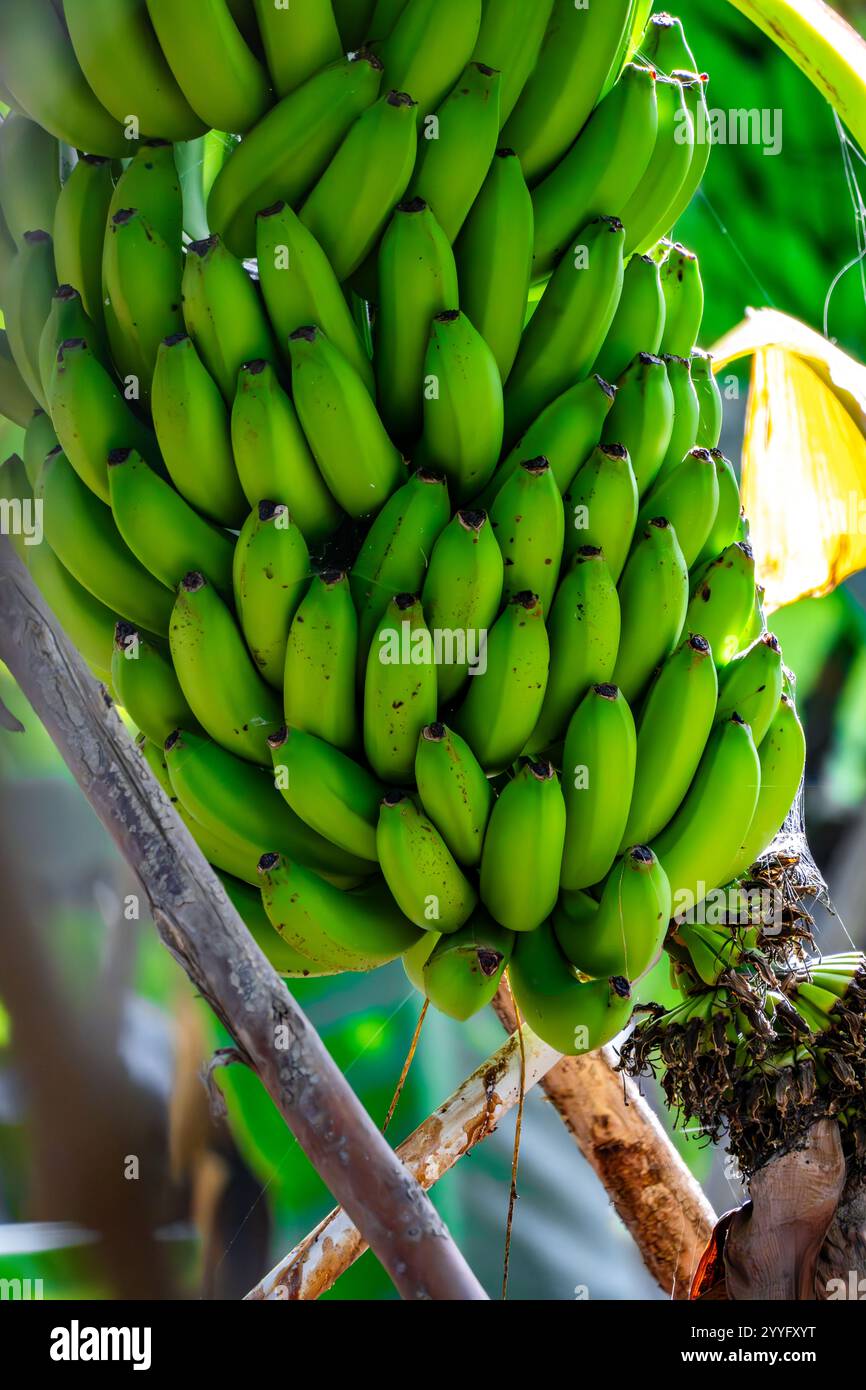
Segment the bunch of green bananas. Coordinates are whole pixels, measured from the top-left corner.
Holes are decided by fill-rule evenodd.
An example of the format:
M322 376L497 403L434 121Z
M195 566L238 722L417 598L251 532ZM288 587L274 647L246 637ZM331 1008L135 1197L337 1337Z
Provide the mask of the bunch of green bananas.
M490 1000L506 967L521 1014L561 1052L589 1051L621 1032L633 1009L632 988L662 951L670 922L746 871L776 836L802 780L804 743L776 641L765 632L733 468L718 450L722 402L699 339L704 299L698 260L669 236L700 181L709 151L697 136L705 85L677 22L649 23L645 1L399 0L360 5L203 1L194 7L146 0L40 0L4 0L0 10L0 77L12 108L0 128L0 292L6 327L0 358L1 407L26 427L24 459L2 469L5 496L43 505L44 541L20 550L73 641L143 735L142 753L278 968L290 976L370 969L397 958L436 1007L464 1019ZM244 136L225 145L208 190L184 146L210 127ZM716 983L715 948L693 929L689 949L700 979Z

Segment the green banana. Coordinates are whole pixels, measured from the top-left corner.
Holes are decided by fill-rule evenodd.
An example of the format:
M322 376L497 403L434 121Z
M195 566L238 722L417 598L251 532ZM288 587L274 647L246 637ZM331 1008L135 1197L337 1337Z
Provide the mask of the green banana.
M374 861L378 859L376 831L384 788L366 769L326 742L300 729L283 728L269 738L274 765L275 779L290 807L305 823L331 843L360 859Z
M104 307L102 297L102 259L108 212L114 186L111 161L101 156L81 155L61 190L54 213L53 230L56 267L59 282L73 285L78 290L87 313L100 335L104 337Z
M570 563L576 554L587 547L598 547L601 551L614 584L618 583L630 549L637 521L639 502L636 481L627 449L617 444L604 444L597 447L578 471L563 498L566 521L564 555L566 563Z
M740 521L740 497L739 486L733 465L718 449L710 449L715 464L719 491L719 500L716 516L706 541L695 562L696 567L714 559L736 540Z
M621 975L631 981L639 979L658 957L662 949L671 915L671 891L667 876L657 858L647 846L637 844L626 852L606 878L599 903L583 892L563 894L553 913L552 923L558 944L569 962L584 974L599 978Z
M654 0L631 0L630 13L619 49L608 73L603 91L603 95L610 90L621 74L627 60L639 51L640 44Z
M725 667L740 649L742 635L753 614L755 591L755 563L751 548L747 542L735 542L727 547L717 558L697 571L683 629L685 633L699 631L710 643L717 668Z
M300 218L324 251L339 282L345 281L359 268L376 245L394 209L408 187L415 163L417 144L414 98L404 92L391 91L363 112L347 134L336 154L309 194L300 211Z
M369 52L362 51L322 69L271 109L234 151L217 176L209 193L207 213L211 228L222 237L230 252L246 258L255 254L255 213L281 199L292 205L298 204L325 168L354 120L377 98L382 75L382 63Z
M490 521L503 556L504 566L503 598L508 602L518 591L530 589L538 595L545 613L549 612L558 580L564 541L564 522L563 501L547 459L539 458L525 461L504 484L494 500L490 513Z
M493 1000L513 951L514 935L493 922L485 912L478 910L463 927L435 942L422 967L423 991L435 1008L449 1016L463 1023Z
M160 635L167 634L173 596L132 555L122 538L110 511L81 480L59 447L44 459L39 482L39 492L44 504L45 536L60 562L93 596L128 620Z
M755 588L755 598L751 620L743 632L741 641L750 643L763 635L767 630L767 621L765 607L765 587L757 584ZM787 676L783 667L783 692L788 690Z
M698 446L713 450L717 449L721 437L723 422L723 402L720 390L713 371L711 355L694 348L690 358L692 379L699 403L699 421L697 437Z
M554 907L559 891L559 877L566 832L566 807L558 776L552 764L544 760L526 759L515 777L507 783L494 803L485 835L480 867L480 890L482 902L498 924L516 932L532 932L544 922Z
M106 330L113 360L121 379L138 378L140 396L148 402L159 346L164 339L183 330L184 318L181 306L181 278L184 273L181 246L168 244L136 209L119 210L109 221L103 255L103 283Z
M611 868L623 837L631 801L636 761L636 736L633 715L623 694L615 685L600 684L591 686L575 710L568 725L563 752L563 768L566 827L561 874L562 887L566 890L585 889L601 881Z
M698 257L677 242L672 248L659 269L665 304L665 324L661 347L661 353L689 359L697 343L704 312L704 292Z
M100 341L94 326L84 309L79 292L70 284L59 284L52 297L49 311L40 336L38 352L39 375L46 401L50 403L52 379L61 345L71 339L82 339L92 346L101 363L105 365L108 360L104 342Z
M173 145L164 140L150 139L142 143L117 180L114 186L109 205L106 226L119 211L136 208L170 248L177 248L181 245L183 226L183 198ZM105 238L105 226L102 230L103 242Z
M5 0L0 7L0 71L4 83L22 109L44 129L74 148L117 158L127 157L134 151L134 139L104 108L90 89L77 61L60 8L48 0Z
M645 494L658 476L667 452L674 426L674 399L665 364L658 356L640 352L619 382L615 400L602 429L602 443L619 443L628 449L640 497Z
M689 70L675 70L672 76L682 82L686 106L694 132L694 150L688 172L664 218L663 231L669 231L675 227L701 185L708 166L713 140L713 120L706 98L707 74L697 74Z
M434 317L424 361L423 410L423 431L417 455L426 466L445 473L452 499L463 504L487 484L493 474L501 452L503 433L503 398L501 377L493 352L463 312L452 308Z
M667 825L682 802L695 774L715 719L718 690L718 683L709 643L699 634L685 640L663 664L642 705L637 724L636 770L630 808L620 846L620 853L629 845L649 842Z
M172 660L185 698L202 727L223 748L254 763L271 764L266 742L267 736L282 724L279 702L257 671L232 614L214 588L200 572L191 572L181 581L171 615L169 634ZM221 672L221 679L214 681L214 672Z
M29 389L12 355L5 329L0 329L0 414L23 429L27 424L34 411L41 408Z
M675 915L691 910L701 903L709 892L730 881L734 863L757 804L761 778L760 761L748 726L735 714L713 730L689 791L675 816L653 842L652 847L666 871L672 891L672 910Z
M437 109L445 95L455 84L470 58L479 34L482 5L481 0L409 0L381 47L385 87L411 92L418 102L417 115L419 120Z
M805 738L793 701L783 693L776 714L759 748L760 770L760 789L753 815L747 831L742 837L728 876L734 878L745 872L769 847L782 826L793 804L802 780L805 763Z
M505 406L507 439L511 443L556 396L588 375L613 322L622 290L624 229L616 218L601 217L587 224L579 233L574 249L561 259L524 334L508 383Z
M283 504L263 500L252 511L240 532L233 554L233 582L235 606L247 645L256 665L270 685L281 691L283 686L288 631L310 579L310 559L304 535Z
M136 741L136 745L154 776L194 841L210 864L219 871L256 888L260 887L257 863L253 858L254 848L236 837L230 840L224 835L218 835L198 821L186 810L175 793L170 780L162 747L155 745L142 734Z
M0 123L0 209L6 228L17 248L21 246L25 231L41 228L53 229L55 212L61 190L59 148L56 139L44 128L26 116L11 110Z
M165 742L165 757L171 784L182 805L195 820L242 851L247 865L254 854L254 867L269 844L342 887L353 886L370 874L372 865L340 850L305 824L288 805L275 786L273 776L240 759L202 735L185 729L173 731Z
M303 533L314 545L334 533L342 519L342 512L324 484L301 429L292 401L280 384L273 366L261 358L243 364L238 374L238 387L231 413L231 445L238 476L248 503L254 507L263 499L271 499L287 507Z
M149 572L174 592L182 578L197 564L224 599L231 599L234 543L230 536L199 516L169 484L155 473L135 449L119 448L110 451L108 457L108 478L111 509L120 534L132 553Z
M205 127L184 96L173 76L150 22L145 4L140 0L64 0L63 13L75 55L92 91L109 113L124 124L133 114L145 134L177 141L190 140L202 134ZM196 32L196 46L202 44L202 27L199 23Z
M284 676L284 707L286 723L322 739L336 748L351 752L358 744L355 714L355 689L358 637L358 625L347 575L339 571L326 571L313 578L310 587L295 613L288 635Z
M437 709L437 676L436 655L432 637L426 625L420 598L403 592L390 601L376 630L367 659L363 694L363 735L366 758L375 774L385 783L405 785L411 783L418 740L423 727L435 720Z
M159 347L153 379L151 402L155 432L168 473L181 495L194 507L215 522L231 527L239 526L247 514L248 506L235 468L231 445L229 418L220 390L202 362L191 337L182 333L167 338Z
M35 493L42 464L48 452L56 447L58 442L50 415L38 407L34 412L26 426L23 451L22 455L26 474L31 490Z
M610 68L619 50L630 19L631 0L607 0L603 5L575 5L573 0L555 0L553 11L535 67L504 129L504 140L518 152L529 184L542 178L567 151L584 126L601 95Z
M324 67L341 59L343 52L357 48L364 37L363 26L356 36L357 42L348 45L342 42L331 0L307 0L301 4L275 4L273 0L253 0L258 27L274 92L279 99L287 96Z
M687 179L695 150L694 124L687 105L683 84L675 79L658 75L656 83L658 114L658 131L654 149L647 167L634 192L622 209L621 219L626 229L625 254L649 251L661 237L670 230L678 196Z
M625 269L622 294L616 314L604 344L593 367L605 380L618 381L639 352L658 353L665 325L666 308L657 263L649 256L633 256Z
M496 360L502 381L506 382L517 353L524 324L532 268L533 218L532 203L519 161L513 151L502 147L496 151L485 180L463 226L455 248L461 303L468 318L488 344Z
M674 419L671 435L657 480L665 479L695 447L700 423L700 404L692 381L689 362L683 358L666 355L663 359L671 388L674 404Z
M553 0L535 0L528 5L522 0L496 0L483 5L481 23L473 55L474 60L489 65L501 73L500 98L500 124L504 125L510 116L535 66L553 7Z
M266 914L259 889L227 874L220 873L220 877L227 895L256 943L277 973L287 978L314 978L339 973L337 968L311 959L297 951L276 932Z
M292 332L289 342L292 361L292 387L297 414L319 469L331 493L349 515L358 518L375 514L403 480L404 466L400 455L388 437L383 424L360 376L341 352L315 327L305 327ZM352 466L347 466L345 440L353 440Z
M515 595L491 628L484 649L485 664L476 671L452 726L468 743L487 774L499 773L511 764L525 746L539 720L547 685L551 651L542 606L536 593L526 592Z
M110 664L112 682L119 701L137 727L150 740L161 747L172 732L179 727L194 729L198 726L184 697L169 657L162 649L142 636L132 624L118 620L115 629Z
M417 593L421 591L431 553L450 516L448 493L444 480L440 475L419 470L390 497L369 529L350 573L350 585L357 614L359 631L358 654L360 671L364 672L371 641L388 604L399 593Z
M107 461L109 452L116 447L134 447L154 466L159 461L159 450L152 434L132 413L112 376L82 338L65 339L58 350L56 365L50 380L49 406L52 422L60 444L79 477L102 502L110 503Z
M314 323L352 364L373 394L373 366L357 330L342 290L328 259L314 237L286 203L280 201L258 213L256 219L256 242L258 273L265 304L283 356L287 358L290 333Z
M146 0L149 17L165 59L186 102L205 127L242 133L249 131L266 112L270 103L270 83L265 69L248 46L235 22L228 0L199 0L195 6L178 5L172 0ZM113 6L114 0L103 0Z
M45 408L46 402L39 372L39 347L42 331L50 311L52 298L57 286L52 239L47 231L34 230L25 232L22 245L11 262L6 287L6 296L3 308L9 349L26 385L38 404Z
M266 854L260 862L263 903L272 925L294 949L344 971L366 971L387 963L401 955L419 941L419 933L400 912L386 885L380 880L353 892L342 892L297 862L276 854Z
M440 933L433 931L424 931L413 946L403 953L402 960L405 973L409 981L420 994L425 995L426 991L423 975L423 968L440 938Z
M637 520L637 529L642 530L654 516L665 516L676 532L687 568L691 568L703 548L715 520L719 502L719 487L715 461L706 449L692 448L678 465L663 470L643 501Z
M688 571L675 530L665 518L656 516L638 536L620 581L619 590L622 612L622 624L620 645L612 679L632 704L636 703L656 667L672 653L680 639L688 606Z
M615 665L620 638L620 605L617 591L603 552L595 546L586 546L579 549L556 594L549 620L550 660L549 678L539 719L526 746L528 752L552 748L562 738L572 714L591 686L609 681Z
M411 199L398 205L383 238L378 259L378 300L375 363L378 406L391 437L403 444L414 440L421 429L424 397L424 366L431 323L436 315L458 307L458 276L452 247L430 209L422 199Z
M629 982L623 977L580 982L560 949L551 926L545 923L539 930L519 937L509 966L509 979L514 999L522 1019L544 1042L566 1055L581 1055L603 1046L628 1026L633 1007Z
M629 64L614 87L595 110L572 148L534 189L532 197L535 219L533 273L536 280L547 275L567 248L578 230L594 217L620 215L634 193L648 166L654 149L658 122L655 72L650 68ZM643 341L633 351L649 350L649 344Z
M524 459L542 456L548 459L560 490L564 493L600 438L605 421L613 405L616 389L595 374L571 387L549 404L528 428L499 467L476 504L488 508L501 487Z
M234 257L217 235L213 235L202 241L191 242L187 248L183 277L183 316L187 330L210 374L216 382L229 406L234 400L239 369L243 363L262 358L273 361L276 349L270 327L256 286L241 262Z
M407 4L407 0L375 0L367 23L364 29L364 34L369 36L375 43L379 44L390 35L396 23Z
M76 580L60 561L44 539L41 544L27 548L26 560L30 574L46 602L55 614L69 639L91 669L107 673L111 668L113 637L117 615Z
M736 965L741 954L741 949L736 939L727 932L715 929L699 922L689 922L677 926L673 939L676 944L685 946L693 971L703 983L714 989L718 985L725 971Z
M462 510L446 526L433 546L422 592L422 601L428 628L450 638L452 646L438 668L439 702L444 705L454 699L464 686L471 668L477 667L487 633L499 610L503 591L504 571L503 557L484 511Z
M735 712L750 726L756 746L760 747L778 709L782 693L783 682L781 649L776 637L768 631L758 638L749 648L733 659L723 671L719 684L717 721L728 718Z
M692 51L686 39L681 19L665 12L650 15L640 42L640 50L663 75L669 75L675 70L680 69L695 73L700 72Z
M9 273L16 254L16 244L8 230L0 207L0 303L5 302Z
M422 729L416 752L414 770L418 793L423 807L458 863L470 868L477 866L480 861L484 837L493 802L493 793L486 775L465 740L445 725L437 722Z
M395 900L406 917L420 928L445 933L457 931L469 919L477 904L477 893L452 855L440 833L409 796L398 790L386 794L381 803L376 834L376 847L381 870Z
M449 242L455 241L482 186L496 151L500 126L500 73L482 63L471 62L433 118L425 122L412 188L412 195L426 200Z

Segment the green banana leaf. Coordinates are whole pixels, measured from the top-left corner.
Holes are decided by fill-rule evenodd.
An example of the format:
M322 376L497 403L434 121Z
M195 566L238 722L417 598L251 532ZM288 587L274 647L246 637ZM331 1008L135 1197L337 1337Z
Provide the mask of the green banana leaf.
M866 151L866 41L832 8L821 0L729 0L733 5L771 38L806 75L830 103L862 148Z

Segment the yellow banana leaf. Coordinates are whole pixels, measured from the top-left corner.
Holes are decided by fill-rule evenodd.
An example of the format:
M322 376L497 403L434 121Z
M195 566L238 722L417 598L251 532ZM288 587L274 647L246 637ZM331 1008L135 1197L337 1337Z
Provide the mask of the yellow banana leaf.
M733 5L780 46L828 100L862 148L866 152L866 41L829 5L820 0L729 0Z
M717 374L735 359L751 354L753 360L743 453L742 488L744 506L750 521L759 581L766 587L766 608L770 612L801 597L826 594L851 573L866 567L866 368L799 321L770 309L751 313L713 348Z

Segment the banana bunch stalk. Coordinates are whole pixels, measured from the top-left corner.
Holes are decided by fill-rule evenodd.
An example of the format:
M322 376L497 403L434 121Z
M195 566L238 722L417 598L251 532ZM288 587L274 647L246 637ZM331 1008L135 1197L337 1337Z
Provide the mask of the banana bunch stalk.
M804 740L776 641L757 624L754 558L741 529L735 472L719 450L722 405L700 337L705 293L696 256L671 238L710 154L699 134L705 81L684 41L673 44L633 1L399 0L363 6L202 0L196 7L159 0L66 0L64 24L54 0L7 0L0 8L0 80L15 105L0 126L0 409L26 425L25 456L0 471L8 505L43 504L44 540L21 548L36 581L93 671L141 729L143 753L275 964L289 976L368 970L403 956L410 979L442 1010L464 1020L489 1001L506 967L521 1011L544 1040L570 1054L601 1046L627 1027L644 975L668 944L687 997L672 1019L653 1024L670 1059L724 1033L726 1052L773 1030L739 978L767 981L757 934L707 927L703 905L765 853L788 813L803 776ZM859 991L836 996L821 973L792 992L787 1007L853 1034ZM174 145L204 137L200 165Z

